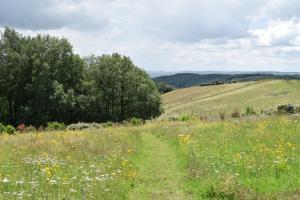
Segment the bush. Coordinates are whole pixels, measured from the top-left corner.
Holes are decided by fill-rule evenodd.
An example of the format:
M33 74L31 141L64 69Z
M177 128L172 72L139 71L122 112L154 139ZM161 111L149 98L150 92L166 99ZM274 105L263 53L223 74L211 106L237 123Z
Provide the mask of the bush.
M240 118L241 116L240 112L236 109L232 114L231 113L232 118Z
M175 116L171 116L170 115L169 120L174 121L184 121L182 122L193 120L195 119L195 117L191 115L178 115L180 116L176 115Z
M26 127L26 132L36 132L37 131L35 127L31 125Z
M109 121L104 123L103 122L102 127L105 127L103 128L108 127L109 127L113 126L113 122Z
M277 110L279 113L294 114L296 111L296 106L295 106L291 104L285 104L287 105L282 105L278 106Z
M5 124L4 126L1 122L0 125L0 134L4 133L5 131Z
M130 124L134 126L138 126L144 124L143 120L138 118L132 117L134 118L132 118L129 120Z
M249 115L256 115L256 113L252 107L247 107L246 109L246 113L244 114Z
M49 122L48 121L46 130L54 131L55 130L65 130L66 128L66 127L64 123L54 122Z
M4 132L5 132L10 135L12 135L16 133L16 129L12 126L11 125L7 125L4 130Z
M97 129L101 128L101 125L96 123L85 123L79 122L81 123L71 124L67 126L67 130L77 130L92 129Z
M189 121L194 119L194 117L190 115L181 115L179 118L179 120L184 122L185 121Z
M38 131L40 132L45 130L46 129L42 126L39 126Z
M171 121L177 121L178 120L178 116L170 116L168 119Z
M26 132L26 125L25 127L24 123L20 124L17 128L17 132L18 131L22 133Z

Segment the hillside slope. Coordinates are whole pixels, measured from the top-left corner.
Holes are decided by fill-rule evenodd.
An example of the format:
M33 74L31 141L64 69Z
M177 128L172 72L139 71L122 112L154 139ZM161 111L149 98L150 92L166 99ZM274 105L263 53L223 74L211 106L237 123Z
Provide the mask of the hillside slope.
M163 101L165 112L162 116L162 119L177 114L192 114L198 116L205 116L214 117L218 116L218 113L224 111L228 115L236 109L238 109L243 113L247 107L252 107L259 113L261 110L276 109L278 105L290 103L299 104L300 102L300 81L296 80L266 80L264 81L256 81L230 84L207 86L199 86L176 90L172 92L163 95Z
M163 76L153 78L153 80L159 83L166 83L173 86L177 88L185 88L189 87L196 86L211 84L215 84L216 82L223 83L241 82L250 81L264 80L269 79L283 79L287 80L296 79L300 79L300 75L295 75L273 74L253 73L255 74L206 74L186 73L178 73L178 74Z

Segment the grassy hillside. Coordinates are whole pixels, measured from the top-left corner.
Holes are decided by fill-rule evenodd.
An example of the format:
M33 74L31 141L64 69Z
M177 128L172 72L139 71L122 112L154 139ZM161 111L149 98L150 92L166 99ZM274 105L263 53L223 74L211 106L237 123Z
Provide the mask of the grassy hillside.
M230 84L207 86L200 86L176 90L172 92L163 95L163 100L165 111L162 117L163 118L178 114L193 114L197 116L217 116L219 112L225 111L226 115L232 112L236 109L238 109L243 113L247 107L252 107L259 112L262 110L276 109L278 105L290 103L300 104L300 81L294 80L267 80L265 81L259 81Z
M186 122L163 120L155 120L142 126L119 125L98 129L92 129L81 131L60 131L19 133L15 135L0 135L0 199L25 200L52 199L82 199L147 200L152 199L163 200L214 200L218 199L237 200L250 200L257 199L264 200L299 199L300 177L300 162L299 158L300 148L300 118L288 116L275 116L266 118L242 118L237 121L207 121L191 120Z
M187 73L179 73L177 74L157 77L153 79L155 81L159 83L166 83L173 86L177 88L185 88L195 86L206 85L220 83L226 83L239 82L252 81L272 79L283 79L287 80L296 79L300 79L300 75L295 75L273 74L264 74L260 73L250 74L207 74Z

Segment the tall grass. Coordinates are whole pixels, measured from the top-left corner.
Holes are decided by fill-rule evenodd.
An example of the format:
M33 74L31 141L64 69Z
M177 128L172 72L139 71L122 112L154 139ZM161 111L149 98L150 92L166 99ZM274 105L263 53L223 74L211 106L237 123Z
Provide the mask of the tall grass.
M136 177L140 172L137 166L145 164L142 159L136 159L136 155L143 149L143 153L152 150L144 146L145 134L154 134L164 142L168 143L177 156L178 169L184 170L187 176L182 183L184 191L195 199L299 199L300 177L300 119L286 116L268 117L250 116L252 117L218 121L200 121L193 119L185 121L162 121L154 120L138 127L129 125L104 128L97 130L40 132L0 136L0 199L128 199L132 187L139 186ZM151 165L159 165L159 163L147 163ZM154 151L146 155L154 155ZM177 172L172 172L173 177ZM165 177L171 176L166 173Z
M276 118L237 120L233 121L205 122L206 123L193 122L182 124L175 123L161 124L151 131L161 137L166 138L174 144L177 149L178 155L180 162L189 172L189 180L186 185L186 192L193 193L195 199L286 199L298 194L300 186L299 178L300 178L300 119L285 117L274 117Z
M104 129L91 131L63 131L38 133L20 134L14 136L4 135L0 137L0 199L125 199L136 174L136 166L132 163L132 159L137 150L139 142L139 135L135 128L108 128Z

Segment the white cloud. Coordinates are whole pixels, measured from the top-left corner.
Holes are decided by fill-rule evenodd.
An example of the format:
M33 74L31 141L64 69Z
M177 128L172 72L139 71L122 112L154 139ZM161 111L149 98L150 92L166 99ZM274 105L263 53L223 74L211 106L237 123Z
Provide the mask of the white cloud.
M300 13L299 9L300 1L296 0L169 0L64 0L51 0L47 1L33 0L18 1L14 0L0 0L0 26L12 26L25 34L44 33L68 38L74 46L75 51L82 55L118 52L130 56L136 64L148 70L170 71L175 70L250 70L262 70L300 71Z
M266 46L279 45L292 45L294 40L298 37L300 36L300 21L294 18L293 18L289 20L281 20L279 19L272 21L269 22L268 26L262 29L251 30L249 31L251 35L255 37L257 40L257 44Z

